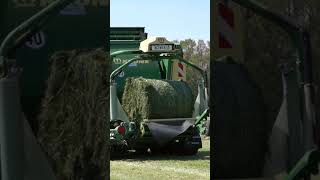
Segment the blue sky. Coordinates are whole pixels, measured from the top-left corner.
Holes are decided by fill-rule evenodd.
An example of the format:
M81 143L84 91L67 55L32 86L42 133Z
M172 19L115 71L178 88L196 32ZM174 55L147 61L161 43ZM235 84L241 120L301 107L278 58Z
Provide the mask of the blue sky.
M197 39L210 40L210 0L110 0L110 20L111 27L129 27L127 26L145 27L150 36L162 36L166 37L170 40L180 40L188 38Z

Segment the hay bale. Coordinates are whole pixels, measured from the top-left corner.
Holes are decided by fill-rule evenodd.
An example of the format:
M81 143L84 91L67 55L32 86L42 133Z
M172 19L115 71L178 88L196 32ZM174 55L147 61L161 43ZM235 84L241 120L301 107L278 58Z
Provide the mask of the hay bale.
M68 179L99 180L109 178L109 149L108 145L109 135L109 83L107 73L110 66L106 58L107 53L102 49L89 49L87 50L75 50L55 53L51 58L51 66L46 95L42 103L42 109L39 118L39 127L38 140L46 153L58 179L64 180Z
M186 82L180 81L160 80L140 78L127 78L123 96L122 100L122 104L124 109L127 113L130 119L134 119L139 123L144 119L174 118L188 117L192 117L193 107L193 99L192 92L190 88Z
M243 65L226 61L220 59L217 61L211 61L212 72L210 76L213 86L210 103L211 110L215 109L213 113L213 128L214 140L213 144L215 157L214 156L215 174L215 178L238 178L261 177L265 159L264 159L267 149L267 141L268 133L266 125L267 123L265 107L261 91L253 80L248 71Z

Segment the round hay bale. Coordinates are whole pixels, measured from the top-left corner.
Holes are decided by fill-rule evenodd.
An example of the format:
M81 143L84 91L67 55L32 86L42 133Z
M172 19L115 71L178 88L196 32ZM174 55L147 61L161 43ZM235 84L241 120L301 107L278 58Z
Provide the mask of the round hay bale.
M214 140L213 144L214 154L213 159L216 178L237 178L260 177L263 169L265 155L267 148L267 132L264 103L260 90L253 81L245 68L241 65L234 62L221 60L221 61L212 62L211 66L212 70L211 74L212 90L210 108L215 110L212 116Z
M82 49L55 53L51 58L51 66L46 95L42 103L42 110L39 116L39 128L38 139L43 149L46 153L58 179L65 180L73 179L80 180L96 180L107 179L109 176L109 149L108 145L109 135L109 99L108 68L111 67L107 58L107 52L103 49Z
M136 121L139 123L144 119L156 119L175 118L192 117L193 107L193 99L192 92L190 88L186 82L182 81L160 80L140 78L127 78L123 96L122 100L122 104L125 111L131 119Z

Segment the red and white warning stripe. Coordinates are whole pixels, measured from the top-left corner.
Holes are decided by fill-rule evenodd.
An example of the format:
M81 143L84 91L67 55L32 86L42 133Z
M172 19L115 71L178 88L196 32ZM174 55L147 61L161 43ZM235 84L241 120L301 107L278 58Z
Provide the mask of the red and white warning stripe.
M180 62L178 62L178 77L184 77L185 76L184 69L184 65Z
M228 1L222 0L220 0L218 3L218 38L219 36L218 40L219 48L233 48L234 46L234 38L235 34L234 30L235 25L234 20L234 13L231 7L229 6L228 5Z

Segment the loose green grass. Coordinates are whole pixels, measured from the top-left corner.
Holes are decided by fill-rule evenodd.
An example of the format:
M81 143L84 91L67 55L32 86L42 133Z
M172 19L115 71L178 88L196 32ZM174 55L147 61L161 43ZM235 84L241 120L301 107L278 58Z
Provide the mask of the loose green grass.
M181 179L186 180L190 179L209 180L210 178L210 140L203 140L203 147L196 156L187 156L153 155L137 156L130 159L117 160L113 160L110 162L111 166L111 170L110 174L111 180L142 180L140 179L149 180L177 180Z

